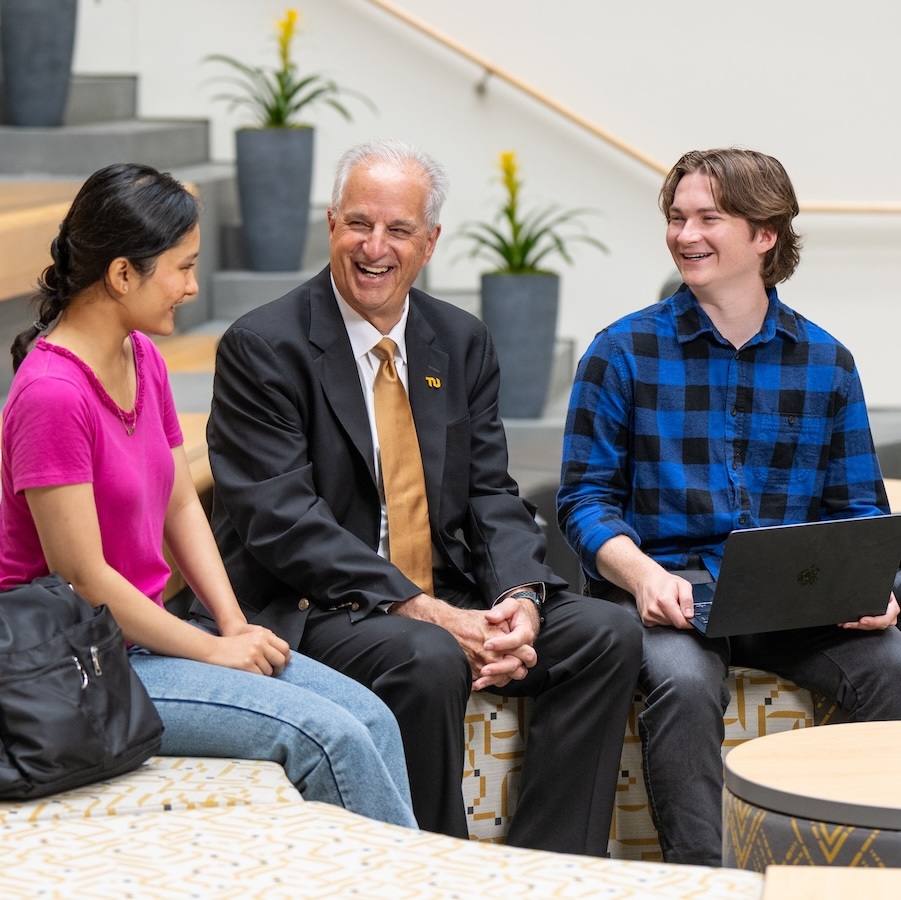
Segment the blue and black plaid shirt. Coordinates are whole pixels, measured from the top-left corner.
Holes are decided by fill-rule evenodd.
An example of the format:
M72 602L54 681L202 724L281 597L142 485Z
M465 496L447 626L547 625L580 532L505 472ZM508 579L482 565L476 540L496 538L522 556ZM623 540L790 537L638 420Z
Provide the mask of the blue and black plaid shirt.
M594 557L600 546L614 535L627 534L666 569L684 568L690 554L697 554L717 578L725 540L732 529L886 513L889 507L874 449L860 380L851 353L827 333L781 303L775 290L769 291L770 305L760 333L738 351L723 339L687 288L663 302L623 318L598 334L580 362L567 415L558 506L561 528L589 574L598 579Z

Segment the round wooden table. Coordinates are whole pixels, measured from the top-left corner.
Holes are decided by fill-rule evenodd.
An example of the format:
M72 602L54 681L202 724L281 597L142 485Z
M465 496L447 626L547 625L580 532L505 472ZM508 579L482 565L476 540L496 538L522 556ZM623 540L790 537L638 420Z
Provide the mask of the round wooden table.
M772 734L746 742L727 753L725 765L723 865L763 872L767 865L901 866L901 782L896 771L901 745L901 722L863 722L829 725Z

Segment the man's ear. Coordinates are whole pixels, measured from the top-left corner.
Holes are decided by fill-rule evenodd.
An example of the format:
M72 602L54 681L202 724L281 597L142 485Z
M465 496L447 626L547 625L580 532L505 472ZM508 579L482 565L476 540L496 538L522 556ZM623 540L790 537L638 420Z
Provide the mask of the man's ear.
M109 286L114 290L121 294L126 294L134 280L134 271L128 260L124 257L117 257L109 264L106 274L106 279Z
M757 231L756 240L758 244L758 250L761 255L765 254L775 246L777 239L777 235L774 229L766 227L762 227Z
M441 232L441 226L439 223L432 232L428 235L425 257L423 263L423 265L429 261L432 255Z

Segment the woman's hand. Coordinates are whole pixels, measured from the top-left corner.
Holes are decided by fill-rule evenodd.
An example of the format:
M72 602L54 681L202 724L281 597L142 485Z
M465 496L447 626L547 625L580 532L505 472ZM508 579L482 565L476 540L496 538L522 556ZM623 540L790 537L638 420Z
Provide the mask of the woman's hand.
M245 623L229 633L216 637L213 643L213 653L207 661L213 664L269 676L282 674L290 659L290 649L288 643L264 627Z

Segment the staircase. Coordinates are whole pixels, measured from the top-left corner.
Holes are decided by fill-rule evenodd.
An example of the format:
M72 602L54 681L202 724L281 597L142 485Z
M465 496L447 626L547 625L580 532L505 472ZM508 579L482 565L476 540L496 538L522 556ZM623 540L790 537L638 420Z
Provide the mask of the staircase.
M135 115L135 79L126 77L89 77L75 79L66 124L59 128L4 127L0 133L0 172L6 175L70 176L76 174L86 175L109 163L125 160L132 160L167 169L187 167L208 162L208 122L199 120L164 121L139 119Z
M206 237L198 269L199 301L184 308L178 325L186 329L210 318L211 275L221 267L220 243L216 238L226 216L236 217L233 166L213 163L209 159L209 124L204 120L151 120L138 117L136 77L74 75L64 125L58 128L25 128L0 125L0 334L0 347L9 346L13 336L33 318L26 302L37 275L49 261L48 247L68 204L84 177L106 164L124 161L144 163L168 172L194 186L203 200L202 229ZM0 366L0 393L6 392L11 376L6 366ZM0 84L0 123L6 120Z

